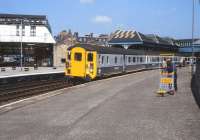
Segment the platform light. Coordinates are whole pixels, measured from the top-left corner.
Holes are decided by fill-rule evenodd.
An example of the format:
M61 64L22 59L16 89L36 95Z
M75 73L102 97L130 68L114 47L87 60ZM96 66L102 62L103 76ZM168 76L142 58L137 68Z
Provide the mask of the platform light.
M20 41L21 41L20 46L20 62L21 72L23 70L22 66L23 68L23 61L22 63L23 59L23 50L22 37L22 31L23 33L22 29L23 31L22 27L23 25L22 20L24 19L21 19L21 34L20 38L21 36Z

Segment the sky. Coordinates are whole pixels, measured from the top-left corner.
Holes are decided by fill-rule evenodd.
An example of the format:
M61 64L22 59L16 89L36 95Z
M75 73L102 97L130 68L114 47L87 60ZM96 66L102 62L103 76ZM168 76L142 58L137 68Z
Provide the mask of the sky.
M147 34L157 34L164 37L171 37L179 39L187 38L191 38L192 26L192 0L1 0L0 7L0 13L19 14L47 15L49 21L54 35L56 35L63 30L67 30L71 29L73 32L77 31L82 35L90 33L99 34L109 33L113 32L118 29L131 30L135 30ZM196 0L195 13L195 37L200 37L200 3Z

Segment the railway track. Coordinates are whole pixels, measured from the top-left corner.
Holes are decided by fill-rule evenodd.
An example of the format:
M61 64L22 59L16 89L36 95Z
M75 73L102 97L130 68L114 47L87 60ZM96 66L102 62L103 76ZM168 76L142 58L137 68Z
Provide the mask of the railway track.
M15 84L10 85L6 85L0 86L0 105L6 104L6 103L10 102L24 98L45 93L51 91L67 87L72 86L72 84L68 83L66 80L62 79L58 79L56 80L52 80L36 81L25 83L20 83L13 85Z

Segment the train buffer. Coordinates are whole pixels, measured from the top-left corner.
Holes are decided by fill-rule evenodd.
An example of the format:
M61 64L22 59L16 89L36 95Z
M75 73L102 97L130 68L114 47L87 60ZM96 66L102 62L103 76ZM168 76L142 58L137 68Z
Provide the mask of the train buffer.
M179 88L176 94L173 96L166 94L165 98L155 96L155 92L158 88L159 78L159 70L154 70L129 74L96 81L89 82L81 85L48 93L44 95L17 102L4 107L0 107L0 139L5 140L14 139L12 140L33 139L42 140L46 139L51 140L57 139L62 140L95 140L99 139L106 140L130 140L128 139L161 140L165 139L172 140L200 140L200 111L194 100L190 87L190 81L191 77L190 68L184 68L178 69L178 84ZM163 82L169 82L166 78Z

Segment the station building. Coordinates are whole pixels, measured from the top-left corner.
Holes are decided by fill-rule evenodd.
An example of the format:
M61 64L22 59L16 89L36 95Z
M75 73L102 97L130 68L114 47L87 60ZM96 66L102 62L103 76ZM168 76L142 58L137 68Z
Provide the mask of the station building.
M53 66L53 47L55 43L55 41L52 35L51 28L48 21L47 17L43 15L28 15L6 14L0 14L0 67L13 66L20 66L20 62L22 57L22 66L25 67L31 67L35 65L40 66Z

